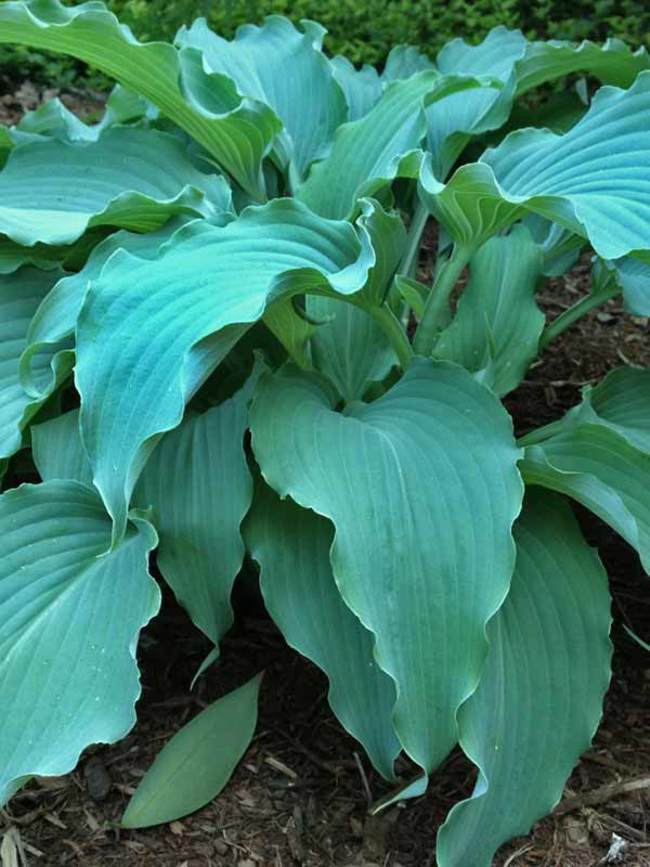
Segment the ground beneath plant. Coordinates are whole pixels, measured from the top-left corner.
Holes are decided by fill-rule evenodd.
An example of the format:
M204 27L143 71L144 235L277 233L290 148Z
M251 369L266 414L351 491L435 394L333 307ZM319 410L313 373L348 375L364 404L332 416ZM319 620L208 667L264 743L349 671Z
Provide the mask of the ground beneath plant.
M167 596L160 618L144 632L140 655L143 690L135 731L117 745L88 750L74 773L61 778L37 780L16 796L0 819L1 867L24 865L77 865L87 867L363 867L434 867L435 832L453 803L470 793L476 772L459 751L454 752L433 777L427 797L374 818L367 815L367 804L387 791L354 740L343 732L327 707L325 678L311 665L290 651L249 591L239 589L237 625L224 643L221 662L207 672L190 694L188 684L209 647L191 629L183 612ZM615 624L614 675L602 723L591 750L583 757L567 785L559 809L535 827L532 834L506 845L494 860L495 867L589 867L597 864L650 865L650 657L624 632L623 624L650 638L650 594L635 554L599 523L585 519L585 529L592 543L598 544L612 578ZM216 697L237 686L261 669L265 670L257 735L226 790L217 800L188 818L149 830L123 831L118 822L129 798L159 749L180 726ZM507 403L521 431L554 419L578 401L581 388L622 363L650 365L649 321L625 316L617 300L580 323L546 352ZM584 261L565 279L552 282L541 296L549 317L555 316L589 290L589 267ZM29 84L0 98L0 120L13 121L44 97ZM79 113L96 110L101 101L93 95L70 94L65 101Z

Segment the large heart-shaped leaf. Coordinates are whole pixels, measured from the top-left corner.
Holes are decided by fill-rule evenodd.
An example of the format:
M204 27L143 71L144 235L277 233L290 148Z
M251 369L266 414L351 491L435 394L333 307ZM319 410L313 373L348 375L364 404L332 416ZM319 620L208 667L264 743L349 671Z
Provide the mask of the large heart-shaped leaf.
M435 345L434 356L461 364L472 372L481 372L481 379L499 395L505 394L518 385L536 354L545 319L534 298L535 289L543 267L544 257L541 249L523 226L518 226L508 236L492 238L470 260L470 279L459 301L453 321L441 334Z
M394 779L393 763L400 749L392 724L392 711L396 696L393 682L379 667L374 657L374 640L372 635L345 605L335 582L329 556L335 530L329 522L310 511L299 507L288 498L283 501L262 482L256 489L254 504L243 528L249 553L261 565L260 582L266 606L288 643L319 666L330 680L329 701L333 710L345 728L362 743L375 767L388 780Z
M201 49L206 67L211 71L224 74L233 79L241 95L254 98L270 106L282 122L284 128L274 142L274 148L282 164L289 163L289 173L293 186L301 181L313 159L324 156L337 127L347 119L347 107L344 93L335 78L331 67L320 48L325 30L313 22L303 22L301 32L286 18L270 15L261 27L250 25L239 28L234 41L227 41L210 30L204 19L199 19L188 29L182 28L176 38L176 44Z
M484 627L507 593L514 563L511 526L521 506L522 490L510 419L493 395L460 366L417 358L398 383L373 404L352 404L343 414L335 411L337 396L326 391L320 378L289 368L262 380L250 412L253 448L265 480L280 494L332 520L336 533L331 553L333 574L346 604L375 636L377 662L395 681L398 693L393 717L397 734L407 753L428 772L439 763L456 741L456 711L476 686L486 650Z
M40 392L38 398L28 394L22 386L19 377L19 364L21 355L26 345L28 329L33 316L39 305L61 275L60 270L43 271L26 266L12 274L0 275L0 458L9 456L21 447L22 431L30 419L55 387L61 382L72 368L72 356L63 343L58 345L59 352L54 360L50 353L38 353L33 360L33 375Z
M628 91L604 86L596 95L589 110L575 126L562 136L543 130L525 130L510 134L497 148L486 151L479 162L459 168L446 185L435 178L430 165L424 164L420 177L422 198L458 244L471 250L527 211L536 212L586 238L603 258L616 258L650 247L650 131L645 120L650 107L650 72L645 72Z
M56 0L9 0L0 4L0 43L14 42L72 55L99 69L147 99L200 143L252 196L263 197L265 190L260 164L274 136L281 128L279 121L268 107L258 102L240 97L232 81L227 76L206 73L201 53L195 49L179 49L162 42L141 44L125 26L97 0L70 7Z
M159 609L159 590L147 571L148 552L157 544L154 531L145 521L131 527L119 547L106 554L111 538L111 523L97 494L88 487L72 481L54 481L10 490L0 497L0 531L3 541L3 556L0 563L0 688L3 695L11 697L11 710L0 717L0 802L4 802L31 775L60 775L73 769L83 748L92 743L112 742L124 736L135 722L134 705L141 691L134 654L139 631Z
M607 576L595 552L588 547L568 506L558 497L541 491L527 494L524 510L516 525L517 561L510 591L502 608L488 625L487 634L490 648L478 688L459 711L460 745L480 770L473 795L453 808L438 834L437 855L439 867L490 867L496 849L509 838L528 833L533 823L551 811L562 795L564 784L580 754L588 748L602 713L602 699L609 683L611 647L608 637L610 622Z
M23 145L13 150L0 176L0 231L18 243L28 246L40 242L48 244L71 244L91 226L111 225L143 232L156 230L174 214L185 213L210 217L224 212L229 206L230 192L223 178L198 171L189 160L185 146L175 136L149 129L119 127L107 130L96 142L67 143L53 140Z
M145 260L119 250L112 256L89 291L78 321L76 381L82 400L81 424L84 441L93 466L95 483L116 522L117 537L123 531L129 499L142 466L156 441L153 437L179 424L185 403L246 327L260 318L269 302L283 295L336 291L350 296L362 290L377 259L369 240L375 211L364 217L357 231L348 223L322 220L299 203L282 198L260 208L252 207L224 228L197 221L182 228L154 260ZM206 356L206 339L213 335L222 344ZM394 224L378 213L377 218L386 232Z

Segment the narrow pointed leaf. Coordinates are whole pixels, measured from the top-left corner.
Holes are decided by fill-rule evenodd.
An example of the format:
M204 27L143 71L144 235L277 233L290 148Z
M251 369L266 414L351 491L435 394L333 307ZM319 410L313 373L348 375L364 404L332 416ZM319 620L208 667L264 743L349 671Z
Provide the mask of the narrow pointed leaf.
M547 131L527 130L511 133L497 148L486 151L479 162L458 168L446 186L437 180L428 165L423 166L420 178L424 201L457 243L473 248L528 211L538 213L587 238L603 258L615 258L650 247L650 209L648 193L650 189L650 133L644 120L650 108L650 72L642 74L628 91L605 87L598 91L588 112L569 132L560 136Z
M249 324L261 318L269 301L281 296L316 291L352 294L362 289L376 260L364 222L357 231L349 223L324 221L293 200L281 199L260 208L250 208L224 228L197 221L183 228L153 262L119 251L113 255L89 291L78 321L76 381L82 400L81 424L84 442L92 461L95 483L116 522L116 535L122 532L131 493L143 464L156 441L151 438L179 424L185 403ZM224 342L207 355L202 351L211 335Z
M454 807L438 834L437 855L440 867L490 867L496 849L509 838L528 833L534 822L548 814L561 798L564 784L581 753L588 748L601 716L603 696L609 684L611 649L609 640L610 604L606 573L595 552L588 547L568 506L558 497L539 492L527 496L524 510L515 527L517 558L511 589L502 608L488 626L489 651L478 688L459 711L459 729L461 746L480 771L473 796Z
M252 446L265 479L280 494L332 520L336 533L331 553L333 574L346 604L375 636L377 662L395 681L398 695L394 716L397 735L408 754L428 772L440 762L456 741L455 711L476 686L485 651L484 628L506 594L515 561L510 527L520 509L522 493L510 420L494 396L459 366L416 358L398 383L371 405L354 404L343 414L334 411L336 397L326 393L318 379L290 368L262 380L251 409Z
M273 137L280 128L279 121L268 107L239 96L232 81L225 76L208 74L203 67L202 56L196 49L178 49L161 42L142 44L101 3L91 2L72 7L65 6L57 0L10 0L0 5L0 43L16 42L38 48L69 54L92 65L147 99L200 143L237 182L254 196L264 195L260 165Z
M149 458L134 494L134 504L142 508L153 508L152 518L159 535L158 564L163 576L194 623L217 645L233 621L230 597L233 584L242 564L244 547L239 527L249 508L252 497L252 483L244 450L244 435L248 421L248 403L258 374L255 370L244 387L232 398L200 415L187 415L178 428L163 437Z
M110 128L95 142L66 143L53 140L20 146L13 151L0 175L0 231L18 243L29 246L39 242L50 244L71 244L93 225L112 225L142 232L156 230L174 214L187 213L209 217L224 210L229 194L223 178L206 175L193 167L181 142L173 136L150 129Z
M21 385L19 377L19 364L21 355L26 345L28 329L32 318L40 303L61 275L59 270L42 271L34 268L25 267L12 274L0 275L0 457L8 457L21 447L22 432L30 419L57 385L67 376L72 366L71 354L62 345L58 347L61 351L55 360L50 354L39 353L34 359L34 377L41 390L39 398L31 397Z
M535 289L543 267L543 253L523 226L518 226L507 236L490 239L470 261L470 280L459 301L456 314L451 324L441 333L434 351L436 357L457 362L472 372L483 371L482 380L499 395L506 394L518 385L536 354L545 319L534 298Z
M235 39L229 42L210 30L204 19L199 19L188 29L183 28L176 37L177 44L201 49L208 70L226 75L234 81L240 94L267 104L281 120L284 128L273 145L284 163L289 162L292 182L301 181L313 159L324 156L337 127L347 119L347 108L344 95L320 46L324 30L312 22L303 22L303 32L282 16L269 16L261 27L247 25L238 29Z
M211 801L225 786L252 739L257 721L257 705L261 676L257 676L242 686L214 702L179 730L165 746L143 778L128 805L121 822L124 828L142 828L169 822L189 814Z
M377 770L387 779L394 779L393 762L401 749L392 725L392 711L396 696L393 681L378 666L374 657L374 638L343 602L332 573L329 556L334 534L332 525L324 519L286 499L282 501L268 486L260 484L256 490L254 504L245 524L245 536L249 553L261 565L260 581L266 607L289 644L320 667L330 680L329 703L343 726L361 742Z
M0 718L0 802L4 802L31 775L61 775L73 769L83 748L92 743L110 743L124 736L135 722L134 705L141 691L134 654L139 631L159 609L159 591L147 571L148 552L156 545L155 533L145 521L130 528L121 545L110 553L111 523L96 492L76 482L55 481L10 490L0 497L0 530L3 540L3 556L0 565L0 688L4 696L11 696L11 711Z

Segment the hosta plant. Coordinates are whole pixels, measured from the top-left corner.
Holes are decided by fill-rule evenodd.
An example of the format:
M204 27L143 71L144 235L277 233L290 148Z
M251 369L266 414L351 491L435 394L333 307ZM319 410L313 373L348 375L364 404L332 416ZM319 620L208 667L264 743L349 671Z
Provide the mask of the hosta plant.
M414 48L396 47L381 73L323 53L321 26L272 17L226 41L199 20L170 43L141 44L97 1L70 8L52 0L0 3L0 41L62 52L87 62L118 81L99 124L84 124L55 99L0 134L0 457L5 476L0 503L0 797L4 802L33 775L57 775L72 769L85 745L118 740L131 728L140 687L135 657L138 634L159 609L159 588L149 571L151 560L215 651L232 623L231 589L245 557L257 563L265 606L288 643L327 672L331 708L392 787L381 805L424 794L429 777L457 743L477 768L474 793L453 808L438 834L439 867L488 866L501 842L526 831L559 800L564 782L597 727L610 674L609 595L604 568L581 534L570 503L579 502L620 533L650 570L650 371L622 367L591 388L566 416L517 440L501 398L517 387L540 351L590 309L621 293L630 313L650 315L650 58L621 44L528 43L519 32L496 28L477 46L455 39L433 61ZM221 788L253 734L259 680L253 680L200 714L165 749L126 811L124 825L139 826L172 819L207 802ZM546 278L564 274L581 254L593 257L593 291L554 321L546 324L535 294ZM437 226L437 255L429 281L415 267L426 220ZM562 77L567 89L539 102L529 92ZM399 754L410 758L413 776L394 776Z

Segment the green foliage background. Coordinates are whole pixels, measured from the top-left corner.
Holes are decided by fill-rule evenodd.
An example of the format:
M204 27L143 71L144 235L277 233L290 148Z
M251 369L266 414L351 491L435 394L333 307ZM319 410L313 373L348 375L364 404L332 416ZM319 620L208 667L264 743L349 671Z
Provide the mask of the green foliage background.
M240 23L260 21L267 14L281 14L296 20L309 17L328 27L327 47L332 54L343 53L356 63L381 63L393 45L401 43L417 44L433 57L449 39L460 35L471 41L478 41L494 26L520 27L530 38L592 39L600 42L609 36L618 36L634 47L642 45L650 48L650 4L645 0L494 0L173 0L109 0L108 6L144 40L172 38L178 27L201 15L207 16L219 33L231 37ZM45 84L67 86L84 74L75 62L24 49L1 48L0 53L0 72L14 79L28 77ZM101 85L104 81L91 77L89 84Z

